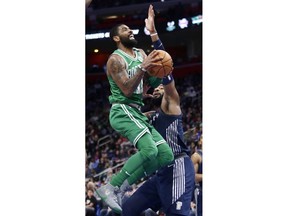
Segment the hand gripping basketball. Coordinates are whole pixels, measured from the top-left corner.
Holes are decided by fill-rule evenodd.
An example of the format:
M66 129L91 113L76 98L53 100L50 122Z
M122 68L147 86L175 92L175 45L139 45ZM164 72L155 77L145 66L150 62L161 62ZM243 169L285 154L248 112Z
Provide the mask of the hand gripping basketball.
M160 78L162 78L172 73L173 67L173 61L169 53L165 51L161 50L156 50L157 54L155 58L159 58L162 59L157 62L154 62L159 64L156 66L150 67L148 70L149 75L154 76Z

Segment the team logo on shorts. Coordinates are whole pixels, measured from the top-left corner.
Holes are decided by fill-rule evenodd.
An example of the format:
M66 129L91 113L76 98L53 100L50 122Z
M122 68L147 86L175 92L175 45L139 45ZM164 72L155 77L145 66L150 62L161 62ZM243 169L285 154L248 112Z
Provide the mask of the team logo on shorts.
M176 210L181 210L182 206L182 202L181 201L177 201L176 204Z

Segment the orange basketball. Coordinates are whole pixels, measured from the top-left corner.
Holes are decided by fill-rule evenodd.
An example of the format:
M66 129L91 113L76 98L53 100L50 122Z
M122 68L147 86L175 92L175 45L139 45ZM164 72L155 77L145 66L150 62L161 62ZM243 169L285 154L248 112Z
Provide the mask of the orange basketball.
M172 73L173 67L173 61L170 55L170 54L165 51L161 50L157 50L157 54L158 53L156 57L159 58L159 57L163 59L158 62L156 62L161 64L161 66L155 66L149 69L148 73L150 74L148 75L154 76L159 78L163 78L163 77L168 75Z

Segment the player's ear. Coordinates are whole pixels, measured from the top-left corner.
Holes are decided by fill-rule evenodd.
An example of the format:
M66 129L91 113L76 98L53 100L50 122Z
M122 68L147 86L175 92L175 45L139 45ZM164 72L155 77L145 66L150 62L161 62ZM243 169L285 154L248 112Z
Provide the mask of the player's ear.
M113 36L113 40L116 42L119 42L120 41L120 37L118 36Z

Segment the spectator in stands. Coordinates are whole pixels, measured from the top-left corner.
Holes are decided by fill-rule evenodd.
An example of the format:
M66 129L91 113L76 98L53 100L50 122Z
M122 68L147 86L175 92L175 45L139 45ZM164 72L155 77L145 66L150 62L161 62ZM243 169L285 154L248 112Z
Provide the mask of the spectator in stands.
M109 183L111 180L113 174L113 170L110 168L108 168L107 174L105 175L107 175L105 180L105 184Z
M99 159L94 156L95 157L91 158L91 160L89 164L89 168L90 170L94 170L95 171L96 170L99 163Z
M93 189L90 189L90 187L87 191L86 200L85 198L86 204L86 216L95 216L95 210L97 203L97 201L94 195L94 193Z
M147 82L154 87L161 83L161 79L154 77L150 77L146 71L155 66L159 66L158 61L163 58L157 57L158 53L154 50L147 56L143 50L135 48L137 42L131 29L126 24L120 24L111 29L110 36L116 44L118 49L113 52L110 56L107 63L107 76L110 84L111 94L108 99L112 105L109 118L111 126L123 136L127 137L130 141L138 150L135 154L128 159L120 172L113 176L110 182L96 191L112 210L120 214L122 210L117 201L116 192L126 179L133 175L134 179L129 182L139 180L145 173L144 165L153 163L150 169L154 171L173 162L174 157L171 149L167 143L163 138L148 121L147 117L140 111L140 107L144 105L142 101L143 85L143 78L147 76Z
M85 167L85 178L89 178L92 177L92 173L90 169L89 168L88 162L86 162Z
M95 188L95 185L93 181L93 178L89 179L86 185L86 192L88 192L88 190L93 190L94 192Z
M175 83L172 74L163 78L162 84L155 88L153 94L153 98L154 104L158 109L147 114L150 118L150 121L168 143L173 152L175 160L173 164L160 168L156 174L145 182L127 201L123 203L123 210L122 215L125 216L138 215L143 211L149 208L155 211L162 210L167 216L184 215L188 216L190 212L190 208L194 186L194 180L195 176L194 169L190 156L190 151L184 140L182 121L182 114L180 106L180 100L179 95L175 87ZM146 22L146 27L150 32L150 33L154 48L164 50L162 43L157 35L154 23L154 14L153 7L150 6L148 13L148 19ZM146 174L151 174L151 164L145 167ZM133 178L134 173L127 179Z
M197 215L198 216L202 216L202 164L203 160L202 155L202 134L199 139L196 143L196 150L194 154L192 154L191 159L194 165L195 173L195 183L196 185L194 197L196 205Z

